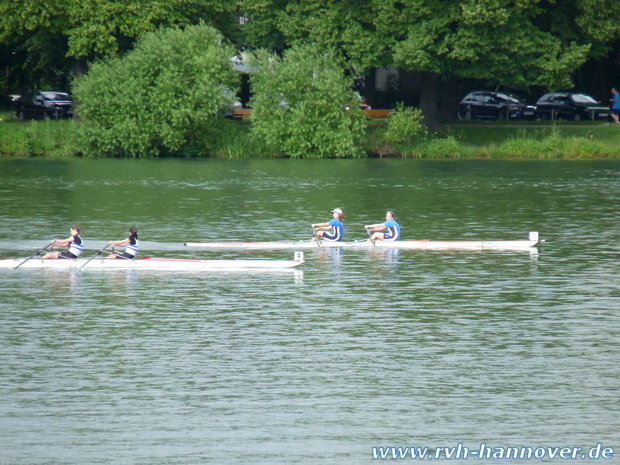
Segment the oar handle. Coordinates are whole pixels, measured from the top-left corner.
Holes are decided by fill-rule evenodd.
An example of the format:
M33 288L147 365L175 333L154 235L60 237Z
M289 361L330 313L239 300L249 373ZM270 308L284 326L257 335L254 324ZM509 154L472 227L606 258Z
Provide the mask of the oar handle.
M313 230L313 235L317 244L318 247L322 247L320 242L320 238L319 238L316 230L314 226L311 226Z
M368 228L365 228L369 239L373 246L376 247L376 243L375 242L372 238L372 236Z

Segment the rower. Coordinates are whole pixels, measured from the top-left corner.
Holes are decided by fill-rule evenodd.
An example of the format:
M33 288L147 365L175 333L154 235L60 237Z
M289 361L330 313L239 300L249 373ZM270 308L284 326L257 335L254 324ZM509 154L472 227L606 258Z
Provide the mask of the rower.
M344 215L342 209L338 208L331 211L333 215L333 219L326 223L320 223L311 225L315 230L316 238L321 238L328 241L342 241L344 233L344 221L343 223Z
M134 259L138 252L139 247L139 243L137 229L133 226L129 228L129 234L128 238L123 240L117 241L110 241L109 244L113 248L117 246L120 247L126 247L124 253L120 254L111 253L107 258L110 259Z
M394 212L388 211L386 214L386 221L382 223L364 226L368 232L373 232L371 240L396 241L400 240L400 225L396 221Z
M69 238L62 240L53 240L50 246L52 249L56 246L61 247L67 247L69 251L59 252L49 252L42 257L42 259L76 259L82 252L84 244L80 234L80 227L74 224L71 228L71 235Z

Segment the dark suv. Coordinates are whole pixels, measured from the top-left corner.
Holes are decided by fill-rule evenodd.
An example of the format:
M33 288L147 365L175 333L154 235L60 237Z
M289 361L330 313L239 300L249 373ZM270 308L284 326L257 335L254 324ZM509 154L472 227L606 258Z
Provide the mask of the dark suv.
M581 93L554 92L543 95L537 102L537 115L544 120L565 119L578 121L583 120L597 120L606 119L609 114L609 108L605 106L589 95Z
M62 118L73 117L71 97L67 93L54 91L36 91L34 92L27 92L23 94L13 103L13 110L20 119L36 118L40 119L48 117L51 118Z
M468 94L458 105L458 114L459 118L468 119L480 118L481 119L514 119L529 118L533 119L535 116L535 106L528 104L518 97L512 94L500 92L484 91L476 91Z

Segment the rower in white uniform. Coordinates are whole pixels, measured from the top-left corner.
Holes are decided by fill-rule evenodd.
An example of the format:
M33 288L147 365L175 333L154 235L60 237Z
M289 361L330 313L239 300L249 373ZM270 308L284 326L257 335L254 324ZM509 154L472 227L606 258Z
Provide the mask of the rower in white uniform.
M50 245L52 249L56 246L59 247L67 247L69 250L62 252L49 252L42 257L42 259L75 259L82 253L84 245L83 241L80 235L80 227L74 224L71 228L71 235L69 238L62 240L53 240Z

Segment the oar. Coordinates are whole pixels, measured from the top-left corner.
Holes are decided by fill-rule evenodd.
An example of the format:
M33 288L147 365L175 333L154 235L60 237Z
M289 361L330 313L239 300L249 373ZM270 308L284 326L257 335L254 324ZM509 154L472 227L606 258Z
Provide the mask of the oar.
M104 248L98 251L88 260L78 269L80 270L85 266L93 259L105 251L105 249L111 244L107 244Z
M16 269L24 263L31 259L31 258L45 250L53 244L53 242L52 242L40 250L38 250L30 256L13 268L14 269Z
M322 247L320 243L320 239L317 234L316 230L312 225L313 233L314 237L318 247Z
M372 236L368 228L366 228L366 231L369 239L373 246L376 247L376 243L375 242L372 238Z

